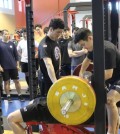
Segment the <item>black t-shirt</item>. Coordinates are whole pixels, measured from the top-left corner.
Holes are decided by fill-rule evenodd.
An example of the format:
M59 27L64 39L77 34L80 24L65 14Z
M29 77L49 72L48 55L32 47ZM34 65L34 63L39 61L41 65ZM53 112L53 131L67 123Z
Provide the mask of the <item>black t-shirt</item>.
M71 42L72 38L70 37L67 39L63 39L63 38L59 40L59 43L61 51L61 63L62 65L67 64L71 64L71 59L68 54L68 44L70 40Z
M109 69L113 69L113 74L111 79L107 80L108 83L112 84L116 81L120 79L120 54L115 45L108 41L104 41L105 56L105 70ZM90 58L93 62L93 52L89 52L87 56L89 60Z
M52 40L47 36L45 38L44 37L40 43L38 51L38 54L40 62L38 63L40 63L40 67L41 71L42 72L45 79L47 79L51 81L48 75L47 69L45 64L43 60L43 58L47 57L50 58L51 58L53 66L55 71L56 77L58 80L59 76L59 71L60 55L60 50L59 46L57 42Z
M0 65L5 69L16 69L17 68L18 54L16 47L14 43L10 41L8 43L1 41L0 42Z

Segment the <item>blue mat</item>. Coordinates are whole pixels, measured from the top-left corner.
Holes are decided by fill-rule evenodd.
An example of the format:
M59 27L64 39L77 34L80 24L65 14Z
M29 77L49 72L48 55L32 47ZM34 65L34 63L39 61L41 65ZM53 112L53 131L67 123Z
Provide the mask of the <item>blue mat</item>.
M27 106L30 101L28 100L22 102L18 100L14 100L11 102L6 101L8 100L2 100L2 116L8 116L8 114L16 110L26 106L26 104Z

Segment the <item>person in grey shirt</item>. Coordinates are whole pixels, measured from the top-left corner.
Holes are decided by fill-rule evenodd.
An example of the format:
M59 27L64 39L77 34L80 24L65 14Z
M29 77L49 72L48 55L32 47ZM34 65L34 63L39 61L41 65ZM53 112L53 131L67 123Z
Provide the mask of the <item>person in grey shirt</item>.
M78 44L74 44L74 40L73 42L74 38L74 36L76 32L76 31L80 28L76 27L73 29L73 40L68 43L68 53L70 58L71 56L71 75L73 75L74 70L81 62L82 64L82 62L86 56L87 52L88 52L87 49L85 49L79 45Z

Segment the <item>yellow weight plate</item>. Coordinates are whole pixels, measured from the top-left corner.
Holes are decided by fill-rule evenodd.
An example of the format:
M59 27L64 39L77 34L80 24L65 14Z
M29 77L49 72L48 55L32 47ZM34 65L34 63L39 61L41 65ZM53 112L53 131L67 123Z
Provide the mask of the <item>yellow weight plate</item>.
M50 112L55 119L64 124L71 125L77 125L82 123L86 121L90 118L94 111L96 103L96 99L94 91L92 87L86 82L82 79L76 76L67 76L60 79L53 84L50 89L47 96L47 104ZM67 109L67 112L65 113L62 111L66 111L64 110Z

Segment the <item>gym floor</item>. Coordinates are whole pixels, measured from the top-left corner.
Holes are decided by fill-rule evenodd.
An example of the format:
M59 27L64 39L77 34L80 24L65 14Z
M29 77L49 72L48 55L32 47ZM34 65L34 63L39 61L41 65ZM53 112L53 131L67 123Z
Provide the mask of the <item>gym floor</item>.
M12 80L10 83L11 93L10 91L12 98L12 102L8 102L6 99L6 96L4 90L3 93L5 97L3 97L2 102L2 111L3 123L3 127L5 131L4 130L4 134L13 134L11 130L10 132L10 127L8 126L7 119L8 114L27 105L28 104L30 100L29 101L29 92L27 92L28 87L26 83L24 77L25 79L24 73L19 72L20 83L22 88L22 94L27 95L28 97L24 99L26 100L22 102L20 101L19 101L17 97L15 97L13 96L17 94L15 87L15 85ZM24 126L26 125L24 124L23 124Z

